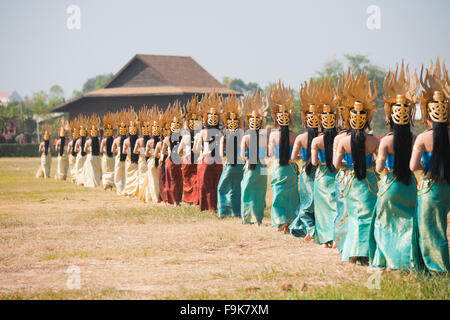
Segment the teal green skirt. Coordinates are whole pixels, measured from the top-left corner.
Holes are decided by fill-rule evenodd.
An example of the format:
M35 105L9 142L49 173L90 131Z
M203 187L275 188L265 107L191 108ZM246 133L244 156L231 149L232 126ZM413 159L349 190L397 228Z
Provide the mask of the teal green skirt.
M264 164L257 164L254 170L248 169L248 162L245 166L243 178L241 184L241 215L243 224L261 223L264 217L265 201L267 189L267 166Z
M342 254L343 247L347 233L347 228L348 216L347 211L345 207L345 202L344 200L346 192L346 187L348 187L347 180L349 179L349 175L346 175L344 170L339 170L335 178L335 184L336 206L336 216L334 220L334 241L338 250L339 254Z
M344 197L345 207L347 211L347 234L343 245L342 256L342 261L347 261L352 257L369 257L369 249L370 227L372 220L377 199L377 194L378 190L375 172L367 171L366 178L362 180L358 180L352 172L348 174L349 178L344 187L346 190Z
M313 167L310 175L308 176L305 171L303 166L300 174L298 183L299 187L299 193L300 203L296 218L289 227L291 234L297 237L304 237L309 234L314 237L315 228L314 207L314 200L313 195L315 172L317 167Z
M416 239L414 224L417 200L417 186L413 176L410 185L406 185L396 179L392 172L387 174L381 179L376 206L375 213L372 220L370 236L370 262L373 267L386 267L391 269L414 270L418 264L413 260L417 257L418 249Z
M321 244L333 241L334 237L334 221L336 217L336 190L335 181L336 171L331 172L326 165L319 165L316 169L313 189L314 209L315 226L314 239L315 242Z
M450 209L450 186L446 183L437 183L428 178L424 178L420 185L417 201L417 211L418 239L421 257L427 270L431 272L450 272L449 251L447 233L447 216Z
M271 176L272 201L271 214L271 223L272 227L279 227L284 224L288 223L289 225L296 217L299 203L298 182L298 165L292 162L285 166L279 166L279 161L275 160L272 167Z
M232 217L240 217L241 211L241 183L243 175L244 164L236 164L234 167L228 164L224 164L222 173L219 181L217 190L218 208L218 214L219 218Z

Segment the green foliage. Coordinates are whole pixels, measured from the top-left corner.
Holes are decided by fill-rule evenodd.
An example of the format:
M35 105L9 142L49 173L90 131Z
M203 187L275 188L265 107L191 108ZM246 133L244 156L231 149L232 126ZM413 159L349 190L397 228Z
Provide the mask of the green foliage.
M241 92L245 94L250 93L252 93L258 89L261 90L261 89L257 83L253 82L246 83L242 80L237 78L230 78L227 77L223 78L222 83L227 87L233 90Z
M84 84L81 92L83 94L87 93L91 91L97 90L104 87L113 77L113 73L108 73L110 74L102 74L95 77L89 78Z

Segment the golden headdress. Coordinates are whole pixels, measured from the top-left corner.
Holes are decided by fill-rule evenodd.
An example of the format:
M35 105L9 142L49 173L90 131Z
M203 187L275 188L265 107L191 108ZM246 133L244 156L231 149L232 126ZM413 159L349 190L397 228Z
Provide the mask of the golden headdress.
M306 81L300 88L300 95L301 101L300 108L303 126L310 128L318 128L320 124L320 115L321 107L319 97L319 85L311 78L308 84ZM322 89L323 93L326 91Z
M88 122L90 131L90 136L93 137L98 137L99 133L100 127L101 122L99 116L95 114L93 114L88 118Z
M350 111L350 125L352 129L357 130L363 130L366 126L370 128L370 124L373 118L375 110L375 103L372 101L376 98L377 94L376 81L373 82L373 91L372 88L372 81L368 81L368 76L363 70L359 73L358 73L355 80L352 84L350 88L348 88L348 94L355 100L354 107Z
M199 104L203 114L203 122L204 126L208 125L215 126L219 125L220 119L220 114L223 108L223 96L214 91L205 95L201 100Z
M71 121L70 122L70 129L71 135L73 139L77 139L79 136L79 127L78 118L76 117Z
M42 137L44 141L49 140L51 136L51 127L48 123L44 123L42 126Z
M173 104L168 107L169 112L170 116L170 129L173 133L174 132L181 129L183 121L183 114L181 104L179 100L176 100Z
M189 100L185 106L185 121L186 127L187 127L191 130L195 130L195 121L201 120L201 115L199 103L198 98L196 95Z
M103 127L104 135L108 137L109 137L113 136L114 132L115 117L110 111L103 116Z
M139 120L138 115L134 109L133 107L130 107L127 112L128 127L128 131L130 135L136 135L138 134L139 124Z
M77 117L77 121L79 128L79 134L81 137L85 137L87 136L88 118L81 114Z
M144 105L139 111L139 125L140 131L142 135L147 136L151 134L151 124L150 111L146 105Z
M332 86L329 78L325 78L318 87L317 96L317 104L322 111L320 115L321 124L324 129L332 129L336 127L336 112L338 101L337 95L335 94L337 86Z
M128 120L128 116L127 112L123 107L120 111L115 114L115 122L117 130L119 134L119 135L124 136L128 134L128 124L129 126Z
M269 106L268 102L265 96L257 89L252 95L248 95L243 99L244 110L246 117L246 125L252 130L258 130L262 128L264 124L264 121L267 115L267 110Z
M234 131L241 127L242 110L242 106L240 103L239 98L235 95L230 95L223 100L223 108L222 117L225 125L227 129Z
M410 75L408 66L406 66L406 78L405 73L404 62L402 61L400 72L397 64L395 73L393 73L389 70L384 79L383 86L385 93L384 99L385 103L386 124L389 124L389 120L392 119L395 124L404 125L408 124L414 119L415 109L415 105L417 101L416 93L419 88L419 81L416 72L412 75Z
M434 67L432 60L430 66L426 71L423 77L423 64L421 68L420 82L423 88L420 98L422 114L422 118L424 123L428 120L440 123L445 123L449 121L449 110L450 88L450 82L447 69L446 70L445 63L442 64L442 74L439 57L437 57Z
M58 122L58 133L59 137L65 137L67 131L69 131L69 123L66 119L65 121L64 115Z
M150 109L149 114L151 126L151 135L154 136L160 136L161 134L161 121L162 113L160 109L155 105Z
M171 116L172 112L171 110L171 106L169 105L164 111L161 115L160 120L160 126L162 130L162 133L164 137L168 137L169 136L171 131L170 132Z
M280 80L270 91L269 95L270 109L274 123L275 127L282 126L288 126L292 121L292 111L293 105L294 95L291 88L286 88Z
M339 78L337 85L335 89L336 100L338 113L338 124L341 129L346 130L350 128L349 119L350 115L350 111L353 107L356 100L350 93L351 88L355 80L352 72L349 67L346 75L344 70Z

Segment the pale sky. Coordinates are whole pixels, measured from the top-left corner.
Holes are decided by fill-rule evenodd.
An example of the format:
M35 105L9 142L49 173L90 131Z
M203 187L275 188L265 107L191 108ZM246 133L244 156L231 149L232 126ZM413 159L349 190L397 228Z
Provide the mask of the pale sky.
M23 96L42 90L47 90L54 84L61 85L68 97L74 89L80 89L87 78L103 73L116 72L136 54L161 54L190 56L220 81L226 76L256 82L263 87L269 83L280 79L297 89L302 81L306 80L332 58L343 58L343 54L367 54L374 63L386 68L392 67L403 58L411 67L419 69L422 63L427 64L438 55L447 61L450 56L449 32L450 28L450 0L411 1L403 0L318 0L314 1L286 0L229 0L225 1L205 0L166 1L56 0L0 0L1 57L0 62L0 91L16 90ZM69 30L66 23L69 16L65 11L72 4L80 7L81 30ZM365 12L371 4L380 7L380 30L370 30L366 24L369 14Z

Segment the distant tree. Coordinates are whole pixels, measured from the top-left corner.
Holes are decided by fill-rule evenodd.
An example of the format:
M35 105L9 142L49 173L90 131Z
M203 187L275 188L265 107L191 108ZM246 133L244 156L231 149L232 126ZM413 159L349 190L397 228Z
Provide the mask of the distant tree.
M58 85L54 85L50 88L48 96L48 104L50 108L54 106L58 105L65 102L64 93L63 89Z
M227 87L233 90L241 92L245 94L247 93L251 93L257 90L257 89L261 90L261 89L257 83L253 82L245 83L242 79L234 78L224 77L222 81L223 84Z
M113 77L113 73L108 73L110 74L102 74L95 77L89 78L84 84L82 90L82 94L87 93L91 91L97 90L101 88L109 82Z

